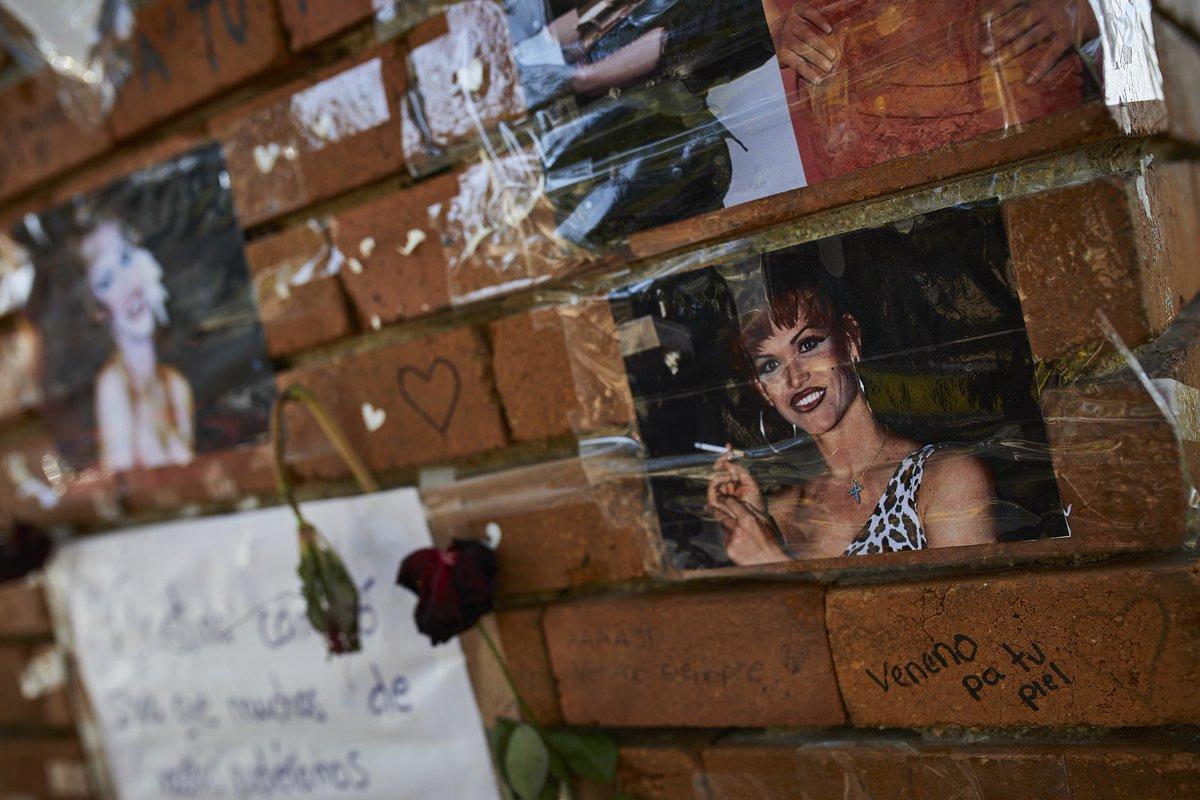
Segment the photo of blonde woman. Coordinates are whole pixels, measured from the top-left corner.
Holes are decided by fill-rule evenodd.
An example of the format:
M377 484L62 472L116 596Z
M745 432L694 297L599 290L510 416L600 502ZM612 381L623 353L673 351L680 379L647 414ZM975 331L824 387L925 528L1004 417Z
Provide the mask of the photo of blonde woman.
M159 361L155 339L160 328L170 324L167 309L168 292L163 284L163 269L152 253L140 245L136 231L115 219L100 220L80 241L79 253L87 269L87 281L95 306L97 320L107 328L115 350L96 377L95 410L99 431L101 465L114 471L188 463L194 456L194 404L191 386L180 370Z
M54 461L66 472L119 473L195 465L203 455L265 440L275 383L220 147L206 145L125 176L105 186L76 195L64 204L24 216L11 232L31 266L31 288L23 316L38 343L35 372L55 446Z

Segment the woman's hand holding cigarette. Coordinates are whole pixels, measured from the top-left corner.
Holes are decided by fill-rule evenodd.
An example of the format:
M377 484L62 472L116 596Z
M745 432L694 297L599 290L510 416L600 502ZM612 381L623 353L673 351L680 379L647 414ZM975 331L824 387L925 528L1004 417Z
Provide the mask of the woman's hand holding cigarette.
M731 448L715 462L713 475L709 482L707 494L709 511L715 515L725 531L725 546L728 555L735 564L744 565L775 563L788 560L779 545L776 525L765 509L760 488L748 470L734 460L734 454Z

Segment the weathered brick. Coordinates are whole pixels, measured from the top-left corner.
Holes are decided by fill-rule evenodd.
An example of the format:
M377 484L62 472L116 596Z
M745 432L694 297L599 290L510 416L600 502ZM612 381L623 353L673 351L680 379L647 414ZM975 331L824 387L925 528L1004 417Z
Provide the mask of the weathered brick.
M327 270L337 263L328 234L318 220L311 220L306 224L294 226L280 233L254 240L244 250L251 270L268 351L271 356L285 355L344 337L354 331L348 308L336 274Z
M278 377L280 388L298 384L310 389L340 425L370 468L384 471L483 452L506 444L507 437L492 384L487 349L480 335L472 329L460 329L427 337L383 346L295 369ZM343 476L346 472L310 417L296 405L288 411L289 457L303 476L311 477ZM368 421L379 424L375 430L368 430Z
M422 492L431 529L438 542L447 543L454 538L485 538L491 530L498 530L499 590L504 596L559 590L603 582L608 583L632 580L647 575L657 563L656 529L643 478L606 473L591 478L587 462L575 458L490 474Z
M206 134L193 130L171 134L143 145L115 150L103 158L90 163L80 170L72 174L69 179L53 187L47 198L38 210L63 204L80 194L100 189L111 183L125 178L134 172L172 159L209 141Z
M199 454L187 465L134 470L123 475L124 501L131 511L177 512L187 505L232 505L246 498L273 498L276 491L271 448L266 443L239 447L218 452Z
M40 577L36 575L0 584L0 637L52 637L51 624Z
M1150 567L1123 567L933 580L889 585L831 588L826 598L827 622L838 679L851 721L859 726L1128 726L1191 723L1200 711L1200 696L1193 679L1200 664L1200 579L1191 563Z
M71 109L65 106L58 90L58 78L47 68L0 92L0 107L5 111L0 117L0 198L7 198L61 172L100 154L111 146L112 141L97 111L94 119L86 108Z
M33 428L15 435L0 447L0 508L17 519L42 527L63 524L109 522L120 514L119 489L116 477L95 467L76 471L67 469L51 436L40 428Z
M1200 77L1200 43L1190 37L1187 33L1161 14L1155 13L1153 17L1153 31L1155 48L1163 78L1163 90L1166 113L1165 127L1168 134L1175 139L1195 144L1200 142L1200 94L1196 90Z
M326 39L374 16L374 3L370 0L279 0L279 7L288 36L289 44L293 51L299 51Z
M458 188L454 173L431 178L417 185L360 205L335 216L331 226L333 241L348 260L342 267L341 279L352 302L361 327L374 327L401 319L414 318L449 306L450 298L447 286L447 264L439 233L432 224L431 207L443 206Z
M1185 308L1162 336L1137 351L1139 374L1127 367L1042 391L1041 402L1061 499L1070 512L1071 544L1082 550L1171 548L1183 543L1195 477L1200 471L1200 426L1195 395L1200 384L1200 299ZM1144 380L1151 381L1156 395L1150 395Z
M558 682L563 717L570 724L621 726L720 727L729 726L815 726L839 724L845 719L832 669L822 611L822 590L818 585L800 584L779 588L727 593L646 595L560 605L547 610L544 624L551 664Z
M619 748L615 787L625 795L643 800L709 800L698 749L677 745L631 744ZM584 780L575 795L580 800L606 800L611 797L612 787ZM672 736L675 740L687 743L686 737Z
M995 131L967 141L890 161L847 175L725 209L704 214L629 236L627 246L634 258L645 258L778 224L843 205L942 183L969 173L997 169L1007 164L1121 137L1122 131L1102 102L1095 102L1065 113L1027 123L1018 130Z
M284 37L273 0L159 0L138 10L134 32L130 45L132 73L118 93L112 113L112 128L121 139L177 112L212 97L279 62L286 54Z
M213 121L210 129L222 141L228 162L239 219L248 227L400 170L403 162L397 118L399 100L405 83L403 61L398 44L388 43L322 72L261 97Z
M48 727L69 727L74 725L66 687L66 671L57 667L55 661L62 658L53 645L42 643L21 643L13 642L0 645L0 724ZM27 669L31 669L30 674L25 675Z
M574 306L541 309L493 322L490 331L495 352L494 363L497 384L515 440L520 442L632 423L633 407L614 323L606 302L590 301Z
M558 725L562 723L562 715L559 706L555 683L543 635L543 624L544 610L540 608L524 608L499 612L496 616L497 629L500 636L500 645L521 695L539 721L546 725Z
M781 800L799 797L842 797L848 786L873 800L919 800L930 797L971 797L983 800L1022 800L1033 797L1085 799L1154 797L1169 800L1191 797L1200 785L1200 757L1194 752L1175 752L1171 744L1094 745L1060 744L1038 746L1019 743L948 746L931 745L912 740L883 739L851 741L812 741L718 744L704 751L705 775L712 800Z
M85 755L80 743L74 736L35 736L26 735L0 738L0 785L8 798L46 798L52 800L85 800L101 796L93 790Z
M1196 201L1195 164L1183 162L1150 165L1135 173L1102 178L1089 183L1042 192L1005 203L1004 213L1016 280L1033 352L1040 359L1054 359L1085 345L1104 340L1102 315L1126 344L1136 347L1164 330L1181 307L1200 293L1200 276L1194 266L1200 254L1200 222L1191 211Z
M412 95L403 110L404 148L410 164L419 170L425 165L439 162L442 150L474 140L503 120L517 118L525 112L524 96L512 55L512 47L503 8L486 0L469 0L451 6L442 14L416 27L407 37L413 81ZM473 93L470 105L456 86L456 72L470 65L477 60L483 71L480 89ZM420 123L412 108L414 104L420 107Z
M1193 37L1200 38L1200 4L1193 0L1154 0L1154 7L1175 22L1187 30Z

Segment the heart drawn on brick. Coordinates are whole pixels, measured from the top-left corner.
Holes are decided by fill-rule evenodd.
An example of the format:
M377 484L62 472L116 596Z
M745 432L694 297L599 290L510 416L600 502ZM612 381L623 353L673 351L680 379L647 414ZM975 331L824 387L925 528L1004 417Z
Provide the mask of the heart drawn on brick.
M434 359L426 370L411 366L404 366L398 371L399 391L407 403L424 419L441 434L445 434L454 416L461 391L461 378L457 368L451 361L439 356Z
M375 408L371 403L367 402L362 404L361 410L364 424L369 432L374 432L380 429L386 420L386 410Z
M1074 628L1076 656L1089 662L1092 669L1109 676L1117 684L1146 706L1152 708L1158 668L1172 624L1168 611L1161 598L1142 596L1131 599L1115 613L1091 612L1077 616ZM1099 637L1096 631L1105 631Z

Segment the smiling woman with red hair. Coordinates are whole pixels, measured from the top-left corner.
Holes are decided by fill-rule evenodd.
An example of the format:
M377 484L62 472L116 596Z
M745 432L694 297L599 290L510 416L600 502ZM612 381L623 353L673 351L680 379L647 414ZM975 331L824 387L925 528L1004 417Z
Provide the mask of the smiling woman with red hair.
M767 304L742 318L740 357L766 413L775 413L789 426L810 436L824 464L821 472L768 498L732 448L718 459L707 492L708 507L724 528L726 553L734 563L743 565L779 562L795 557L831 557L993 542L996 538L992 512L995 496L990 473L976 457L950 446L922 444L888 430L873 414L857 371L863 344L859 322L842 308L835 291L812 271L798 265L789 275L788 285L771 291Z

